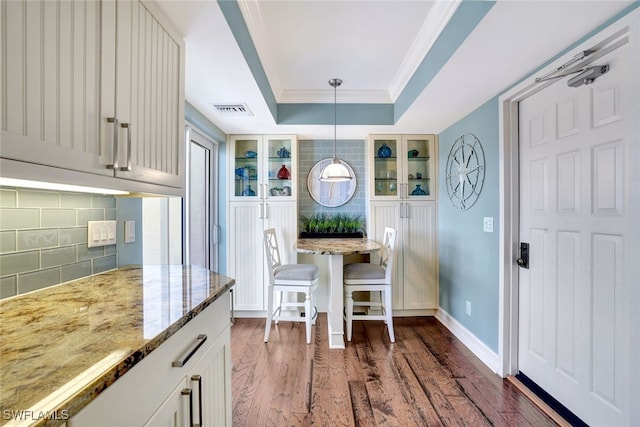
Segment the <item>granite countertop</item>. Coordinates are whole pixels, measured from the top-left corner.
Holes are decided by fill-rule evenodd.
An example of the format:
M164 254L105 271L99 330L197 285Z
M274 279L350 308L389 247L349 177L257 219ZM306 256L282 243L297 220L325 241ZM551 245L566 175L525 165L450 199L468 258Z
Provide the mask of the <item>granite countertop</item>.
M0 425L11 425L17 411L27 411L21 417L25 425L59 424L74 414L96 396L235 284L234 280L200 267L175 265L177 266L127 266L96 275L0 301ZM49 417L59 419L47 420L41 412L49 411Z
M346 255L365 254L377 251L381 248L380 244L373 240L365 238L299 238L296 243L296 248L297 252L321 255Z

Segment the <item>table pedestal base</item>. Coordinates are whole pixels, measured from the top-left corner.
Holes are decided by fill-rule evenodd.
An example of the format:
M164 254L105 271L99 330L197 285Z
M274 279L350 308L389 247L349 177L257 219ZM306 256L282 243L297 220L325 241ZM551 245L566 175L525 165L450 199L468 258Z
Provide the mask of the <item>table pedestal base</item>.
M329 295L329 305L327 314L329 347L333 349L345 349L343 314L344 309L343 294L343 255L333 254L329 256L329 274L330 278Z

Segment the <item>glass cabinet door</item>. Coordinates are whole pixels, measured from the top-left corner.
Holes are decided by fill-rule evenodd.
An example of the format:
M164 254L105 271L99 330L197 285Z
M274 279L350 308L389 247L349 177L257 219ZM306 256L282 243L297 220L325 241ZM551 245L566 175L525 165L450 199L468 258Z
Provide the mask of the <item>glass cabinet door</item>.
M376 139L373 140L373 154L374 158L373 171L374 196L381 197L387 196L396 197L398 193L399 147L399 141L396 139Z
M234 196L238 197L257 198L259 191L259 183L258 178L261 172L260 167L260 162L259 139L236 139L234 147Z
M418 138L406 137L405 142L406 153L403 153L406 158L405 178L408 185L407 192L407 197L431 196L430 179L430 172L429 168L430 164L430 140L426 138Z
M288 138L273 138L266 141L267 157L266 173L267 177L265 181L266 185L266 193L265 197L270 198L278 197L289 198L293 198L295 189L293 183L295 171L293 160L295 146L293 147L292 139Z

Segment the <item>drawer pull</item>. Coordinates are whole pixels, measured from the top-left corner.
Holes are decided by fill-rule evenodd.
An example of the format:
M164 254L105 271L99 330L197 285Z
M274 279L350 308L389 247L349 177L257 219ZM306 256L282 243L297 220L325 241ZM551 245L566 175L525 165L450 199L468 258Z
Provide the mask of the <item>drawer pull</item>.
M179 359L172 362L172 367L183 367L188 361L199 349L204 343L207 339L207 335L203 334L199 334L197 338L196 342L193 347L187 350L181 355Z
M181 392L182 397L183 396L188 396L189 400L189 425L192 426L194 425L193 421L193 400L192 389L188 388L184 388Z
M203 412L202 408L203 404L202 389L202 379L200 375L193 375L191 378L191 382L196 381L198 384L198 399L199 407L198 411L199 419L198 417L199 423L200 424L192 424L195 426L204 427L202 413Z

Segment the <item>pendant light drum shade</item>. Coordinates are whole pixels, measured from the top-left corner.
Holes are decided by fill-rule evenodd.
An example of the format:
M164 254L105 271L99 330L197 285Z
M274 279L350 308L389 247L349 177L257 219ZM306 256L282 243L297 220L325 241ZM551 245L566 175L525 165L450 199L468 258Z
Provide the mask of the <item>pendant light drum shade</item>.
M324 168L320 176L320 181L331 182L349 181L353 178L348 170L340 161L337 157L336 150L337 119L336 110L336 88L342 84L342 80L335 78L328 81L329 83L334 89L334 152L333 161Z

